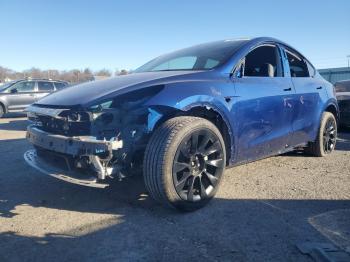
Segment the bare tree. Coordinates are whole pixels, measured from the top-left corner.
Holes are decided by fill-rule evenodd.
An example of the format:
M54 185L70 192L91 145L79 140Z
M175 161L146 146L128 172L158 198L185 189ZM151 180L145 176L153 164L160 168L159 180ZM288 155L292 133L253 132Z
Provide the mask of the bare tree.
M105 76L109 77L111 76L111 72L109 70L105 69L101 69L101 70L95 72L95 75L101 76Z
M19 72L10 69L5 67L0 66L0 82L4 82L4 80L8 78L14 80L21 79L29 77L34 78L46 78L58 80L62 80L74 83L89 81L93 80L93 75L108 77L112 75L111 71L107 69L103 69L93 72L88 67L83 70L77 69L60 71L55 69L43 70L33 67L29 69ZM123 69L122 71L116 70L115 75L119 75L128 74L127 70Z

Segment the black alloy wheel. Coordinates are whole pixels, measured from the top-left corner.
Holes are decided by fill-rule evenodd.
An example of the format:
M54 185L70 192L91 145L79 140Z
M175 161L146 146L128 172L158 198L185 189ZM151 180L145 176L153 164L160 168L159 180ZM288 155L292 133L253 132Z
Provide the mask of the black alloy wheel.
M328 154L329 154L334 150L336 142L337 132L336 122L335 122L334 118L328 118L323 131L323 148L325 153Z
M225 165L223 157L223 146L217 136L210 129L204 129L195 131L186 137L181 143L175 155L173 166L173 179L176 191L183 200L194 202L206 199L206 198L211 197L219 181Z

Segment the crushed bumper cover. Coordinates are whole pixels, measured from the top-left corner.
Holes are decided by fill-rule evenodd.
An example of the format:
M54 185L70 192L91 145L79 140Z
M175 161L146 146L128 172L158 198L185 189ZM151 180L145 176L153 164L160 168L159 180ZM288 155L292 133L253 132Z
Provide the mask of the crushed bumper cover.
M95 138L87 136L73 137L68 137L61 135L51 134L41 130L30 124L27 129L27 136L28 141L35 145L45 149L57 152L71 155L75 156L80 155L94 155L104 153L110 153L115 150L122 148L122 141L110 141L96 140Z
M100 154L111 155L113 150L117 150L123 147L122 141L109 141L97 140L93 137L82 136L78 137L68 137L61 135L51 134L47 132L43 131L32 125L27 127L27 139L34 145L47 150L55 154L62 154L74 156L95 156ZM67 182L92 187L105 188L110 184L103 183L95 176L90 176L71 170L66 170L43 158L38 156L36 150L30 150L24 153L24 158L27 163L34 168L43 173Z
M28 150L24 155L25 161L31 166L42 173L64 181L71 183L90 187L101 188L105 188L109 186L109 184L105 183L98 182L96 177L86 177L79 173L71 171L67 171L54 166L44 160L37 155L36 150Z

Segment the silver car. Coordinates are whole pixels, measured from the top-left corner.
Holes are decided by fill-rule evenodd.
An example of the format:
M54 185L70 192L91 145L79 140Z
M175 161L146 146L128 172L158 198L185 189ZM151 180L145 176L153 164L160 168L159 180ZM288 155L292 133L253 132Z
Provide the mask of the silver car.
M33 103L37 101L41 98L51 93L68 86L68 83L64 81L51 80L47 79L26 79L24 80L19 80L10 82L0 87L0 119L5 113L12 112L19 112L24 110L28 106Z

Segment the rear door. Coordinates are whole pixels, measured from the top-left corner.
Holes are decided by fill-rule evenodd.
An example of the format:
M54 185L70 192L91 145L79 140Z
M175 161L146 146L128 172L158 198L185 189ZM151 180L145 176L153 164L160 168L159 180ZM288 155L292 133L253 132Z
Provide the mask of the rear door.
M35 102L35 81L20 81L9 88L7 92L8 92L7 96L8 108L10 110L21 110L28 106L29 105Z
M296 91L293 100L293 131L293 135L289 143L294 146L310 141L314 140L319 126L320 116L323 110L322 106L327 98L327 93L325 87L323 86L324 82L314 77L316 72L313 66L302 56L295 50L288 48L284 48L285 53L285 57L288 62L289 72L290 78Z
M38 81L38 85L37 83L38 89L36 97L36 100L38 100L55 91L54 85L53 82L49 81Z
M274 45L269 44L258 47L249 53L244 59L244 72L242 77L235 78L235 86L237 98L236 103L233 107L235 116L234 117L237 127L237 157L238 162L242 162L256 159L284 151L289 137L292 131L291 122L291 111L289 105L290 96L294 94L294 89L289 79L284 77L280 49Z

